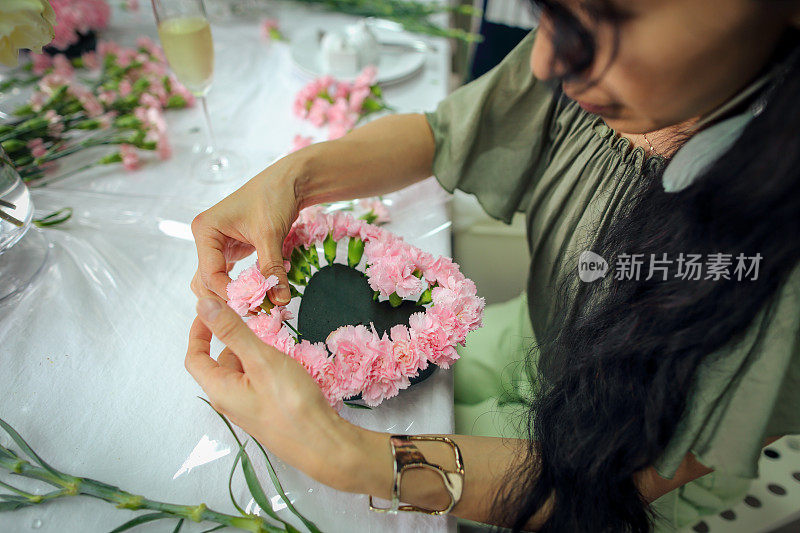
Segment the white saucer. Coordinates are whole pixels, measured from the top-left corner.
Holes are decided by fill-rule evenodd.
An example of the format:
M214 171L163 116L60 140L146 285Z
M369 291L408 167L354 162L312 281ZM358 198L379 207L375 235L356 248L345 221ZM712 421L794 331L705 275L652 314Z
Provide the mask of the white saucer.
M406 80L416 74L425 66L427 45L407 32L383 29L371 24L371 28L382 46L377 71L377 82L384 85L395 83ZM320 54L319 35L323 28L310 28L293 37L290 47L292 60L302 73L310 77L318 77L326 74L323 69ZM356 76L336 76L343 81L353 81Z

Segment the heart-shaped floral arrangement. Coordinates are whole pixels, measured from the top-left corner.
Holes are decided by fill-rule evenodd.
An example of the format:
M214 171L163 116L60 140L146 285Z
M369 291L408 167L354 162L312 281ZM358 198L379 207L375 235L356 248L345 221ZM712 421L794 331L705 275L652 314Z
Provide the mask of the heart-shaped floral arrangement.
M290 326L291 313L283 306L273 307L265 293L279 282L276 276L263 277L256 264L245 270L228 287L229 305L242 316L258 312L246 322L260 339L300 362L318 384L331 405L338 408L345 401L362 399L367 406L375 406L429 375L437 367L446 369L458 359L456 345L465 343L467 333L481 326L484 300L476 295L476 285L461 273L457 264L447 257L436 257L409 244L386 230L342 212L324 213L321 208L310 208L302 211L283 243L283 256L291 258L285 265L293 296L301 298L297 328ZM320 250L327 265L321 266Z

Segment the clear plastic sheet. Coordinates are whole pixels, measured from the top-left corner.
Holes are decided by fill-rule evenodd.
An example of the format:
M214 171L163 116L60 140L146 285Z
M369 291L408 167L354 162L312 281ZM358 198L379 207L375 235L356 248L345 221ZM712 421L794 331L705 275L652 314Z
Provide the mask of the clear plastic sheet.
M287 150L295 134L322 136L292 115L291 104L297 91L308 81L293 67L287 45L262 41L257 20L251 18L213 22L217 71L208 104L217 139L240 154L247 169L239 182L213 186L197 183L189 174L192 145L204 139L199 108L170 112L166 115L175 156L166 162L150 161L133 174L115 166L96 168L32 192L37 217L68 205L75 209L73 218L61 226L38 231L51 243L46 266L26 293L0 306L0 389L4 393L0 416L13 425L46 460L65 472L101 480L155 500L188 504L206 503L212 509L235 514L225 487L236 449L235 442L211 408L195 397L203 393L184 369L186 341L196 301L188 285L198 265L189 225L194 216L226 195ZM453 531L453 518L369 513L367 497L337 492L274 460L281 483L298 509L328 532L375 531ZM387 432L450 433L453 429L452 375L444 370L372 411L344 409L342 415L363 427ZM387 197L393 219L388 228L431 253L450 255L450 237L446 195L432 179ZM87 497L0 514L0 531L106 532L137 514ZM436 38L425 69L417 77L385 90L387 101L402 112L431 109L445 94L449 58L444 41ZM137 12L115 11L106 36L131 46L139 35L157 36L151 12L144 6ZM351 18L287 4L271 4L287 36L309 25L348 24ZM249 448L260 479L276 510L284 508L252 443ZM234 479L234 496L247 511L255 510L244 481L239 473ZM142 527L147 531L171 531L175 523L158 522ZM201 531L209 525L186 524L184 531ZM2 434L0 442L8 446L11 440ZM0 100L0 111L13 102Z

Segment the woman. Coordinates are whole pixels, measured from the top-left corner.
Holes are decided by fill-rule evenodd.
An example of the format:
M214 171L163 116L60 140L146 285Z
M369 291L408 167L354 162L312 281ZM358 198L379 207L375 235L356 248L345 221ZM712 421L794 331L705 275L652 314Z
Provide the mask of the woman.
M700 512L714 511L755 477L761 448L786 433L800 433L800 146L798 37L800 2L787 0L562 0L543 1L539 32L529 35L496 69L447 97L433 114L389 116L361 127L340 140L311 146L279 161L193 221L200 265L192 287L200 298L185 363L216 406L278 456L322 482L341 490L389 498L393 467L388 435L356 428L333 413L301 366L260 342L217 297L224 297L230 264L256 250L264 273L277 274L283 283L269 294L276 304L289 300L279 245L300 208L322 202L381 194L435 174L444 187L474 193L490 215L508 221L515 211L526 211L532 259L527 298L487 312L487 326L476 334L455 367L458 431L504 436L453 435L463 454L466 474L463 494L452 512L458 517L530 531L641 531L678 526L694 498ZM402 501L428 508L443 508L451 500L436 473L413 471L403 481ZM576 271L579 253L590 249L616 267L614 275L584 283ZM705 138L688 161L709 160L705 168L668 161L680 147ZM452 453L435 443L419 443L419 449L430 462L452 463ZM698 279L687 275L689 253L712 259ZM661 260L662 271L625 270L635 257ZM215 363L207 351L212 330L228 347ZM514 432L496 425L523 411L528 423ZM501 413L487 430L478 416L489 409ZM738 256L751 259L745 278L733 266Z

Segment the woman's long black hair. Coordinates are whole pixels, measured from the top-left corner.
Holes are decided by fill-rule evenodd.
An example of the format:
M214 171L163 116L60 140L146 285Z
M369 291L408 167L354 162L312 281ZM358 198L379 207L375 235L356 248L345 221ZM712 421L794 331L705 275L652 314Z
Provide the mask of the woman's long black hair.
M689 187L677 193L664 193L659 172L640 177L636 190L604 233L596 235L591 249L613 265L622 252L675 259L681 253L710 254L723 252L750 257L761 255L757 279L683 280L675 277L674 264L667 280L616 280L611 277L591 284L580 283L576 271L568 268L559 287L561 312L548 335L538 341L539 359L532 371L538 385L527 419L529 446L524 461L513 467L495 504L496 519L520 532L551 497L552 509L541 532L646 532L652 529L653 514L635 484L635 474L658 461L683 414L698 366L725 345L738 341L760 311L769 313L779 287L800 260L800 70L794 53L780 81L774 86L763 112L753 119L733 147ZM563 36L568 61L584 61L573 44L592 42L573 26L578 23L556 2L543 2L554 23L556 51ZM799 43L793 34L782 41L776 54L785 58ZM566 309L580 309L571 316Z

